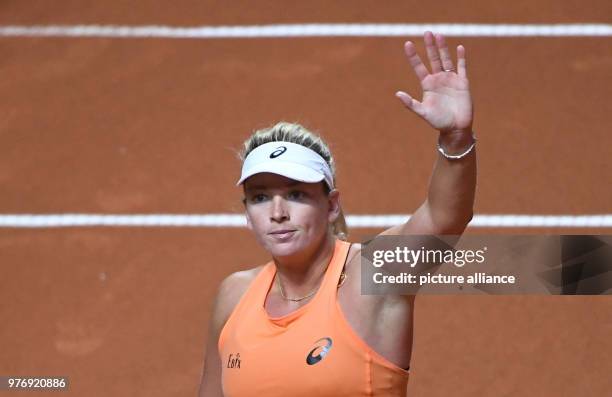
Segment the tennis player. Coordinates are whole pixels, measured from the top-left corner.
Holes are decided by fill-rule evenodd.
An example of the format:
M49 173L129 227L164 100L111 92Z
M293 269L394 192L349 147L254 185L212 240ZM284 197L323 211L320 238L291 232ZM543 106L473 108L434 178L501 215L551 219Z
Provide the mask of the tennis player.
M245 143L241 176L238 182L244 190L244 203L248 227L272 259L265 265L232 274L223 281L218 292L211 320L200 397L340 396L405 396L412 348L414 296L390 295L365 296L360 294L360 245L346 242L346 230L334 174L334 161L328 147L321 138L297 124L279 123L272 127L255 132ZM439 132L438 153L426 200L405 223L386 230L382 234L461 234L472 217L476 178L475 139L472 130L473 110L466 72L465 48L458 45L456 70L443 36L425 32L424 40L431 71L424 65L411 42L405 42L405 53L421 84L424 96L420 102L401 90L396 94L406 107L420 116Z

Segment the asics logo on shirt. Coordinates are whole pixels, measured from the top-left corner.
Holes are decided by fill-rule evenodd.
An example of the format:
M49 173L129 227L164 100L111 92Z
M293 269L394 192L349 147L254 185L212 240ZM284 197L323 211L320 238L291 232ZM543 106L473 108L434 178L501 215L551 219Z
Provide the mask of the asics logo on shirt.
M322 360L329 352L332 346L332 339L328 337L320 339L315 342L315 347L307 354L306 361L308 365L312 365L316 364ZM318 354L314 355L316 351Z

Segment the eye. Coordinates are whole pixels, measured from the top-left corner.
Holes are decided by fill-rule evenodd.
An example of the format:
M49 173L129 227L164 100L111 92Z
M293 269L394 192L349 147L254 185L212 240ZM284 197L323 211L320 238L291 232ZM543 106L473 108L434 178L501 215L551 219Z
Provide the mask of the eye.
M265 201L265 199L268 197L264 194L255 194L250 197L249 201L253 203L259 203Z
M306 196L307 195L303 192L298 190L294 190L289 193L288 196L289 199L297 200L304 199Z

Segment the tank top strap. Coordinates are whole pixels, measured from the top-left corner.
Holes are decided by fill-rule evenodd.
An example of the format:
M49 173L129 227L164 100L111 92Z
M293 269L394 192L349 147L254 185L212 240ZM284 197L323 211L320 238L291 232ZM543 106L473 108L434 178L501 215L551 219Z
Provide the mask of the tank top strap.
M263 306L267 295L269 291L272 287L273 282L276 272L275 262L271 261L266 263L254 281L251 289L252 291L252 299L259 305Z
M342 271L343 271L351 244L342 240L336 239L335 243L334 252L325 275L325 278L321 287L323 291L322 292L326 297L335 299L337 294L337 288Z

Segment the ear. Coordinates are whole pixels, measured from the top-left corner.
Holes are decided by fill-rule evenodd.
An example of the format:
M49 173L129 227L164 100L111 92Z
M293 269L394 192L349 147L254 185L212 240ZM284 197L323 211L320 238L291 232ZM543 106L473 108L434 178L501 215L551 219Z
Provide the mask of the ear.
M340 192L335 189L330 191L328 195L328 202L329 206L328 215L328 219L329 223L334 223L340 214Z
M245 215L247 223L247 228L252 231L253 229L252 224L249 213L248 212L246 206L246 202L244 199L243 202L245 209Z

